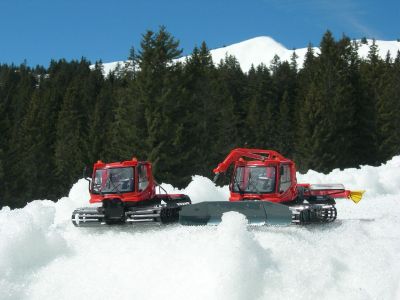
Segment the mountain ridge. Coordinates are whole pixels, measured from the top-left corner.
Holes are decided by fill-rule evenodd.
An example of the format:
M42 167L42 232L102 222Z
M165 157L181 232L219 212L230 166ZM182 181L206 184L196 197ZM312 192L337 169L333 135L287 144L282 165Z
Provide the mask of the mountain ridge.
M224 59L226 55L231 55L235 56L244 72L248 72L252 65L257 66L262 63L268 67L275 55L278 55L281 61L289 61L294 51L298 57L296 62L301 69L307 51L307 47L292 50L288 49L283 45L271 37L267 36L259 36L219 48L209 50L215 65ZM384 59L389 51L393 59L400 50L400 41L391 41L375 40L380 57ZM364 43L360 40L356 40L359 46L358 53L361 58L366 58L368 54L370 46L374 41L371 39L367 39ZM116 62L103 63L104 75L116 69L118 65L123 65L128 61L114 61ZM314 53L319 54L320 52L319 47L313 47ZM184 62L187 56L184 56L176 60Z

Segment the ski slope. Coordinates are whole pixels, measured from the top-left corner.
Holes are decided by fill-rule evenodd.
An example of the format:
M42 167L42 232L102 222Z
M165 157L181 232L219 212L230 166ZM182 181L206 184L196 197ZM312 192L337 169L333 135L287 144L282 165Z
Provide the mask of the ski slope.
M75 228L69 220L74 208L87 205L88 193L86 180L78 180L68 195L57 202L38 200L29 203L25 208L12 210L6 207L0 211L0 299L246 299L400 299L400 155L379 167L364 166L358 169L335 170L327 175L311 171L298 177L299 182L324 183L343 183L349 189L366 189L365 198L357 205L348 200L338 200L338 220L331 224L323 225L274 227L270 226L248 227L244 216L233 212L225 214L221 225L208 227L156 226L89 228ZM195 202L207 200L226 200L228 196L228 187L220 188L204 177L195 176L185 191ZM176 191L172 186L164 184L167 191Z
M224 59L226 55L231 55L235 56L244 72L248 72L252 65L257 66L261 64L261 63L269 67L275 55L278 55L281 61L290 61L294 51L298 57L296 61L300 69L303 64L305 56L307 52L307 47L293 50L287 48L272 38L267 36L260 36L224 47L210 50L210 53L214 64L217 65ZM396 57L398 51L400 51L400 41L388 41L376 40L376 44L378 47L378 53L381 58L385 59L388 52L390 52L392 58ZM373 40L367 39L367 44L363 44L360 40L356 40L359 46L358 53L361 58L367 58L370 47L373 43ZM123 66L125 65L125 61L103 63L104 73L106 75L111 71L115 70L118 65ZM313 47L314 52L317 56L321 50L317 47ZM183 57L177 60L184 63L186 57Z

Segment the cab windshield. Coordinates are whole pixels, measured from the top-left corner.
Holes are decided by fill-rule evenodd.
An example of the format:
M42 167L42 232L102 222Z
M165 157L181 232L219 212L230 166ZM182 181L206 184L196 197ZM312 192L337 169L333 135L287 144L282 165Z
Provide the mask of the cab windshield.
M111 194L109 193L134 192L134 167L122 167L120 168L116 168L100 169L96 170L93 180L92 193L104 193Z
M270 193L274 192L275 188L275 180L276 168L271 166L241 166L236 168L236 174L233 183L232 189L234 192L247 193Z

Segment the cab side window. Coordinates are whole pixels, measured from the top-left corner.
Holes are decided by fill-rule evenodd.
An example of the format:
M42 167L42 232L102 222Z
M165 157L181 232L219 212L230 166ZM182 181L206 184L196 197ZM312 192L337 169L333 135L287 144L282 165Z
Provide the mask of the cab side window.
M280 182L280 186L279 190L280 192L284 192L287 191L291 184L291 178L290 169L289 165L285 165L281 166Z
M147 168L145 165L139 165L138 170L138 188L139 192L143 191L148 187L149 183Z

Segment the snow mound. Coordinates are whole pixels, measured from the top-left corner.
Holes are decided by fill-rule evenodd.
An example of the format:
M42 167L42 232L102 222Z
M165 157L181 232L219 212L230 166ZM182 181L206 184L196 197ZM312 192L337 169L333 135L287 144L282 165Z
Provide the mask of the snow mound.
M206 177L196 175L192 177L192 180L186 188L181 190L175 189L172 185L166 184L162 184L162 187L169 193L181 193L189 195L192 203L197 203L207 201L226 201L229 197L229 191L228 186L223 187L219 187L214 184L212 180L211 180Z
M400 155L378 167L362 166L357 169L335 170L326 175L310 171L306 175L299 174L299 182L322 183L343 183L347 188L366 189L365 198L357 205L347 200L337 200L338 218L334 223L320 226L270 226L248 227L246 217L236 212L225 213L219 226L186 227L178 225L147 225L134 227L76 228L70 222L71 213L74 208L87 205L88 193L86 180L80 180L74 185L68 196L55 203L45 200L32 202L22 209L11 210L5 206L0 212L0 299L113 299L321 299L400 299L400 293L400 176ZM162 185L170 192L185 192L196 202L226 200L228 196L228 187L218 188L209 179L195 175L187 188L179 191L167 184Z
M20 287L31 281L40 268L48 264L55 259L69 252L66 241L60 232L53 226L56 210L52 201L36 201L30 202L24 209L12 210L8 208L3 208L0 212L0 288L1 292L0 299L21 299L26 291Z
M359 169L353 168L342 170L336 169L326 175L318 173L314 171L308 171L305 175L297 174L298 182L324 183L328 182L333 183L343 183L346 187L346 188L355 190L360 189L365 190L369 196L390 195L400 195L400 156L397 156L378 167L366 166L361 166Z

